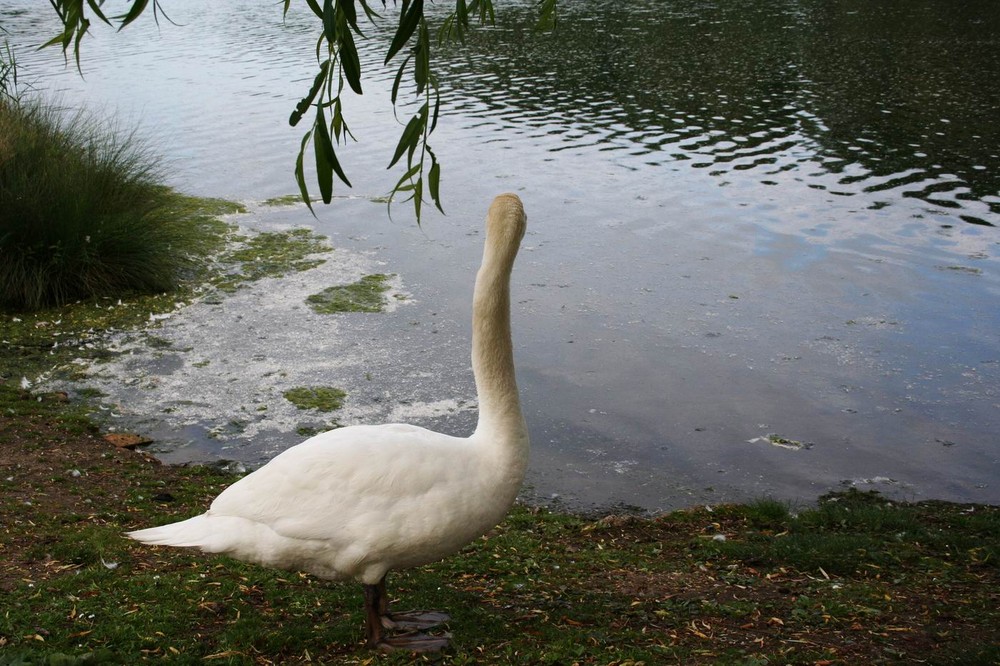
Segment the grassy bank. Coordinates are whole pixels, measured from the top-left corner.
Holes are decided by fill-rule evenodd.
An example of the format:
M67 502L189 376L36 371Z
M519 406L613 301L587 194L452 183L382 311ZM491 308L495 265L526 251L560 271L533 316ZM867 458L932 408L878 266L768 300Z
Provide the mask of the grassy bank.
M500 527L445 562L389 578L399 606L448 609L454 646L436 659L445 664L847 664L876 663L993 664L1000 659L1000 570L997 565L1000 509L937 503L894 505L876 495L853 492L831 496L794 516L780 503L764 501L744 506L702 507L650 519L631 517L586 518L518 507ZM357 584L330 584L299 573L270 571L223 558L142 546L124 539L121 532L199 513L231 478L210 470L163 467L135 452L115 448L96 433L64 422L67 405L55 396L26 397L19 410L0 419L0 530L0 663L134 663L139 658L184 663L411 663L410 655L374 655L361 648L361 596Z
M440 656L415 658L441 664L875 664L879 663L1000 664L1000 508L939 503L893 504L876 495L853 492L823 498L817 506L794 511L779 502L762 501L742 506L699 507L649 519L625 516L583 517L518 506L501 526L445 562L389 577L397 607L440 608L452 613L453 646ZM286 663L401 664L415 661L409 654L375 655L362 649L361 593L357 584L331 584L293 572L272 571L221 558L143 546L123 538L122 532L200 513L232 478L208 469L166 467L105 440L92 422L86 394L45 392L38 376L73 377L77 358L95 361L110 353L105 343L117 330L150 327L150 316L214 290L227 293L245 281L310 267L325 246L306 232L244 236L214 217L238 208L225 202L188 199L176 212L201 226L205 251L214 257L212 272L174 292L119 300L97 298L30 314L0 314L0 664L132 663L149 660L183 663L282 664Z

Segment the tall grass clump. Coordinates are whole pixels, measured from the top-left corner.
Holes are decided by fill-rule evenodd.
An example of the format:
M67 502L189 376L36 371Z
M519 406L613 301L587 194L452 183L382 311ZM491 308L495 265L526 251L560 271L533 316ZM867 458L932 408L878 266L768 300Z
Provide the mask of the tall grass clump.
M19 82L18 77L17 62L13 51L10 47L9 43L5 40L2 48L0 48L0 103L5 103L17 100L19 96L18 87ZM0 25L0 32L5 31Z
M133 131L124 133L85 114L65 115L55 106L35 100L6 98L0 99L0 305L13 309L36 309L94 297L165 291L174 287L188 261L188 249L195 233L190 225L170 214L170 203L176 195L161 183L160 163Z

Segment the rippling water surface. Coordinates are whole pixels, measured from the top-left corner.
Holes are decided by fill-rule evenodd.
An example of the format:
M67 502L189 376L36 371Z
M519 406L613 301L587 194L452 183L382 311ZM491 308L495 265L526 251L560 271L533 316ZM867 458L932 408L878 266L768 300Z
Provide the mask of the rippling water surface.
M376 43L365 47L366 95L347 101L348 120L360 143L345 147L342 158L360 199L338 201L313 219L301 208L260 213L264 225L307 224L396 271L414 302L380 318L341 323L358 346L381 344L390 351L371 372L395 402L473 397L466 350L469 288L480 249L479 223L492 194L514 189L527 203L530 230L515 275L515 327L520 381L535 447L530 480L537 495L600 504L623 502L653 509L766 495L803 499L848 483L908 496L1000 502L1000 78L1000 14L993 1L631 1L562 0L559 29L545 36L532 33L532 2L498 2L498 25L438 51L445 108L433 144L444 165L442 189L448 217L428 217L418 230L401 206L390 222L383 207L363 200L384 193L396 179L384 169L401 129L387 101L393 70L379 67L388 28L372 30ZM18 49L24 77L41 90L138 124L172 163L174 184L191 193L256 200L295 191L291 170L300 135L285 120L314 75L310 18L300 11L281 23L280 7L270 2L214 3L174 0L164 3L179 26L139 23L116 35L99 30L83 44L83 80L53 51L28 49L57 32L46 7L0 0L0 18ZM286 431L263 441L228 442L226 454L256 463L298 438ZM462 412L427 424L463 431L473 414ZM345 375L328 381L367 396L363 380Z
M719 179L720 186L735 178L772 186L791 178L834 196L869 195L865 205L878 208L910 196L930 205L928 213L952 221L993 226L1000 209L998 170L1000 126L995 120L1000 100L1000 54L995 47L1000 12L988 3L898 2L650 2L608 3L580 1L566 3L563 28L550 39L531 38L528 19L479 39L466 57L449 62L450 79L465 98L456 104L456 112L474 118L504 116L517 131L547 144L552 152L593 148L612 153L611 159L631 158L636 169L670 166L682 161Z

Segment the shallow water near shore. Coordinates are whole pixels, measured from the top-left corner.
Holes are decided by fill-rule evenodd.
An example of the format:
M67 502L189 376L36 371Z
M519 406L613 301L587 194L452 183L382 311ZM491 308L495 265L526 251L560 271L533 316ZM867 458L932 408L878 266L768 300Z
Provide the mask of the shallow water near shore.
M849 484L910 498L1000 503L1000 204L998 14L987 2L949 9L949 3L800 3L795 10L751 2L630 3L612 8L583 1L567 3L559 33L528 37L528 3L512 3L501 24L441 53L446 108L433 144L444 166L445 217L428 216L419 229L401 205L390 220L376 198L395 180L383 171L399 132L387 101L391 73L377 75L347 110L360 143L345 148L344 163L356 187L312 218L303 206L256 207L239 222L264 231L310 225L336 248L322 267L180 310L151 333L170 344L154 349L137 339L130 354L98 370L116 415L156 436L160 455L169 461L233 459L252 467L303 438L296 430L327 423L286 403L280 391L295 385L339 386L349 393L338 423L403 419L462 435L475 423L475 398L468 355L469 301L482 244L481 223L491 196L510 189L524 198L530 225L515 269L513 318L519 380L534 447L529 480L533 497L577 506L627 504L653 510L762 496L803 499ZM140 122L175 168L174 186L198 194L255 201L295 191L290 171L300 135L283 122L313 76L306 17L293 14L284 26L271 2L243 7L252 20L232 22L232 9L178 0L170 15L184 26L137 24L115 36L103 31L83 45L84 81L52 51L21 51L25 76L40 88ZM318 315L303 302L306 296L371 273L391 273L398 298L389 312ZM0 14L16 45L35 44L54 30L44 8L29 12L0 0Z

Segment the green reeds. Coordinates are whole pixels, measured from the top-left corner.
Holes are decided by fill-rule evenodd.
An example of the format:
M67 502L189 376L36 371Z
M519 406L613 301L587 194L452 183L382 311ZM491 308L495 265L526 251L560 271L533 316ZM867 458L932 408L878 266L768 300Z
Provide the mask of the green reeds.
M175 194L161 183L160 163L134 131L123 133L85 114L64 115L57 107L36 101L14 101L0 99L0 305L11 309L30 310L94 297L157 292L173 288L189 260L188 251L194 235L191 225L168 212Z

